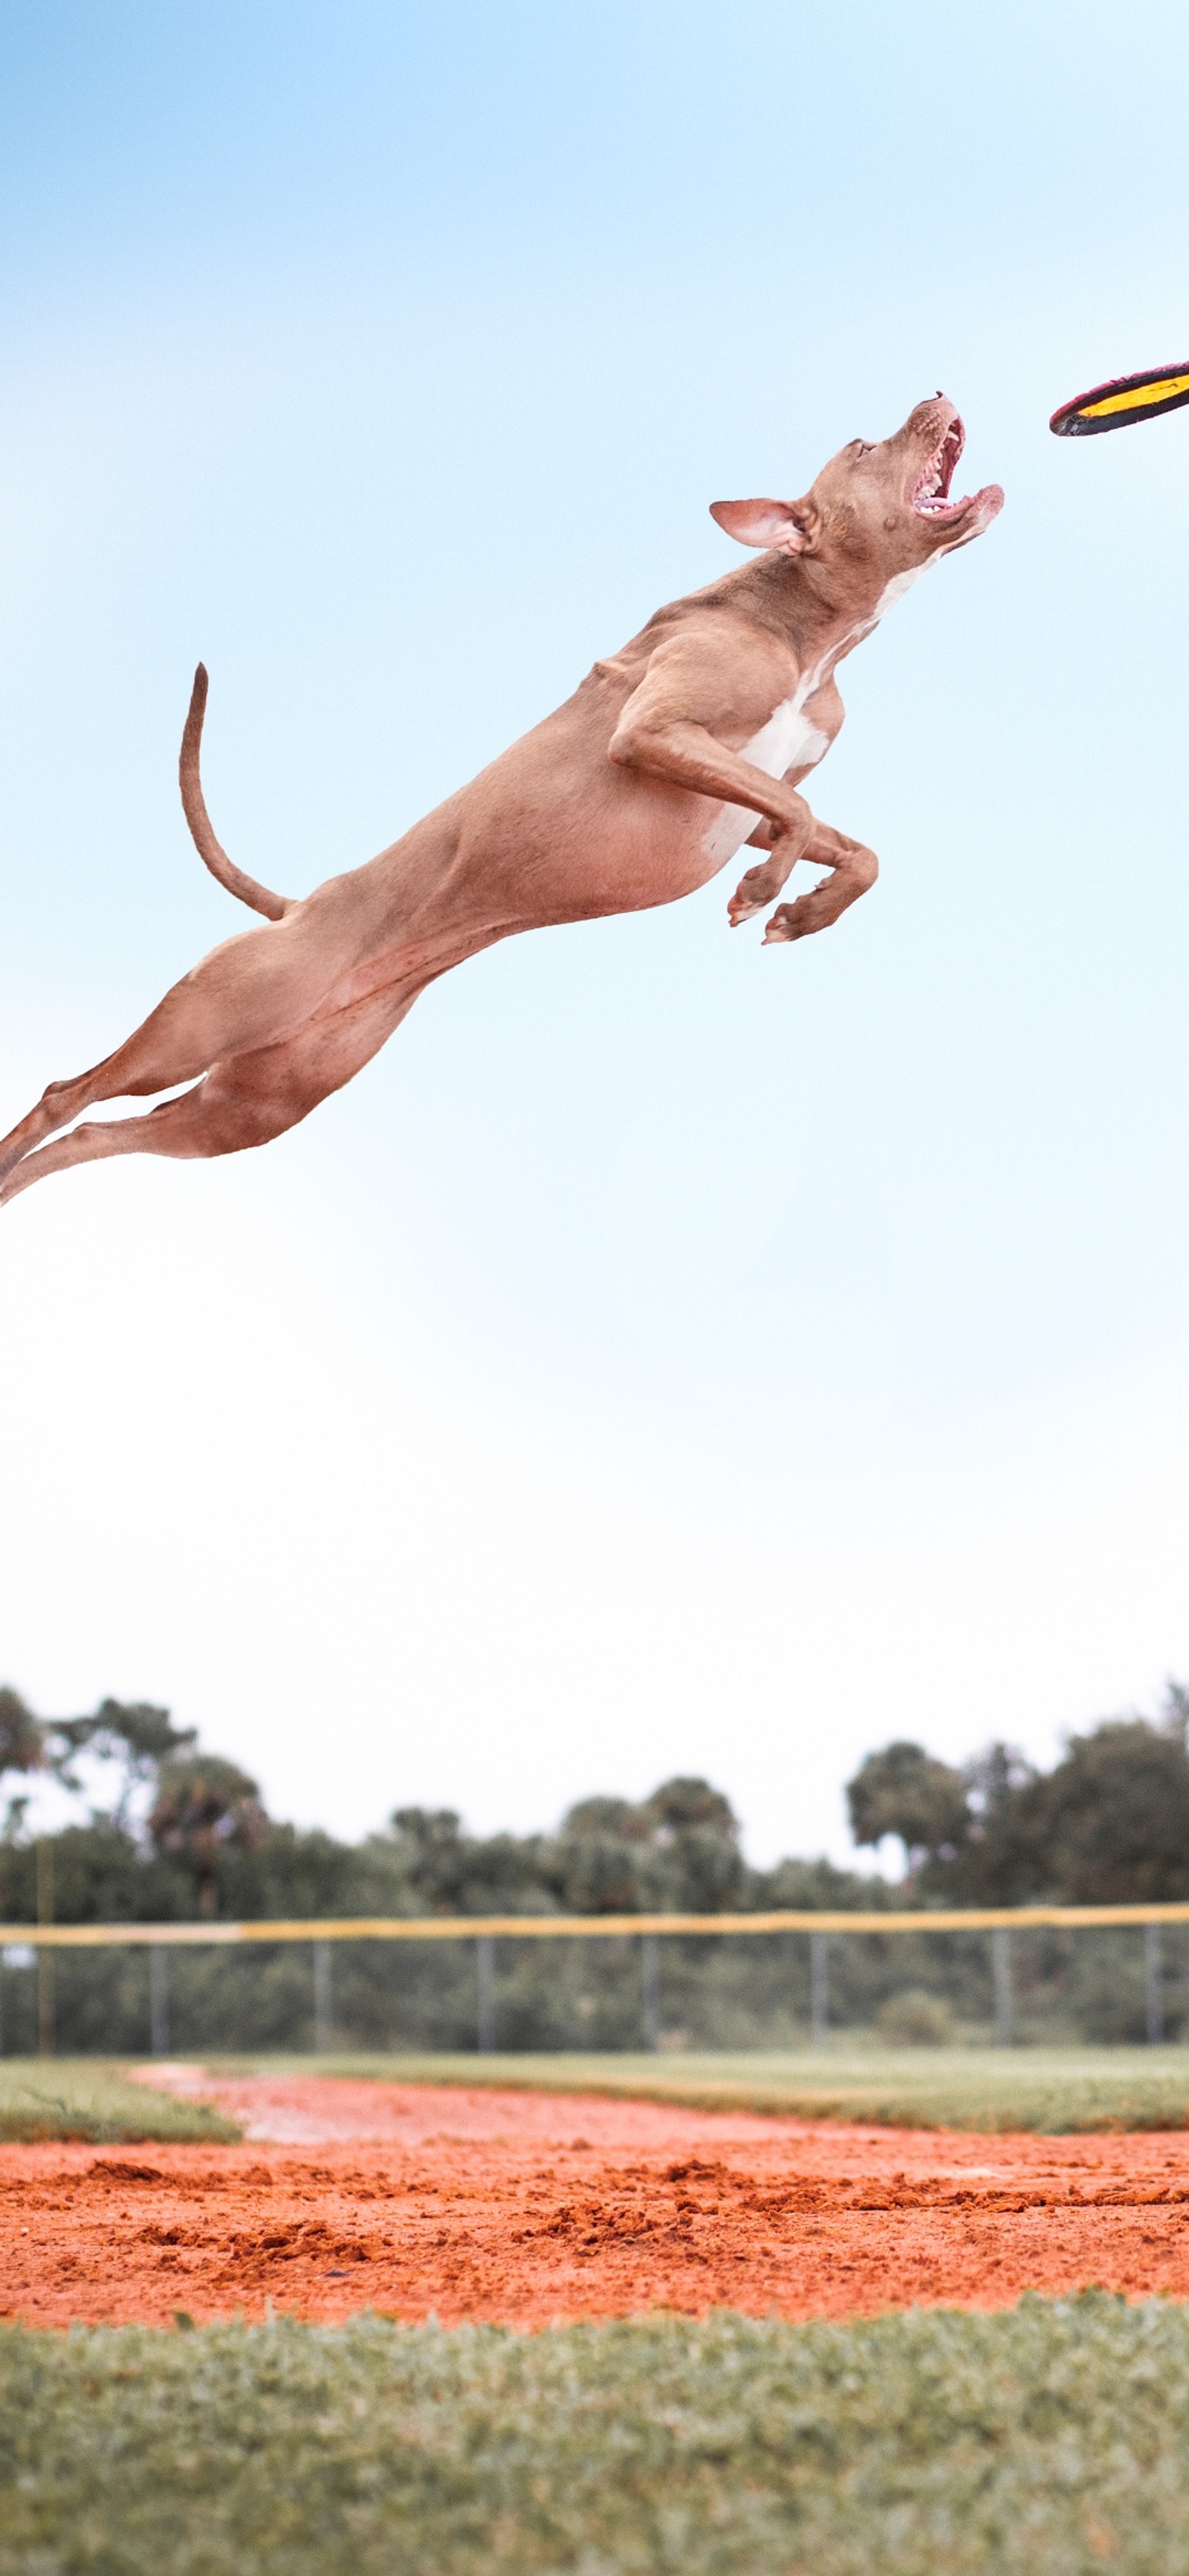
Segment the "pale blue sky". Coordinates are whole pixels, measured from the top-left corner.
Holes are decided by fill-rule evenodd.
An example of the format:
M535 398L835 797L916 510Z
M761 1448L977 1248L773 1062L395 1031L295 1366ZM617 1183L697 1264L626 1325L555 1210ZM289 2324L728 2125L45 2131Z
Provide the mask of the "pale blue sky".
M44 1708L82 1708L104 1690L161 1698L258 1768L275 1807L359 1831L404 1798L451 1801L482 1826L546 1822L570 1796L704 1767L736 1796L753 1850L847 1848L838 1788L865 1748L900 1730L955 1756L996 1730L1047 1756L1059 1732L1187 1670L1184 703L1189 662L1189 415L1075 447L1047 436L1053 404L1100 375L1189 356L1183 125L1189 26L1170 6L805 9L751 5L61 7L0 12L0 867L0 1125L123 1036L181 970L242 921L192 857L176 801L175 757L194 661L212 670L206 777L216 827L243 865L292 892L365 857L537 718L660 603L739 559L706 515L721 494L799 491L846 437L883 434L938 385L966 416L965 485L1002 480L1007 509L980 545L941 565L846 668L847 729L813 784L816 809L880 851L880 887L827 938L785 951L725 928L726 878L681 908L509 942L435 988L367 1075L268 1153L195 1169L139 1160L62 1178L19 1202L0 1227L0 1318L8 1352L0 1664Z

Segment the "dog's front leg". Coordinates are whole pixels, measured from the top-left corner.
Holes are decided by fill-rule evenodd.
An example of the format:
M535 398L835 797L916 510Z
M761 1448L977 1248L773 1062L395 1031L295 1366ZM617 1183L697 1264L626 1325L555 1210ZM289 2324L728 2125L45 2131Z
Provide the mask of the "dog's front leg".
M766 820L749 837L746 846L766 850L772 854L765 863L754 865L746 871L728 905L728 918L732 928L740 926L759 912L781 892L799 857L809 857L813 841L799 851L792 849L787 835L782 835L774 824ZM799 798L814 832L818 828L808 806Z
M786 779L772 776L722 741L718 728L742 731L751 740L772 712L774 688L796 686L796 667L772 681L767 654L734 639L726 652L718 630L683 632L657 648L639 685L623 706L607 754L618 767L638 770L719 803L749 808L771 828L772 867L781 869L772 891L778 891L807 847L815 826L810 808Z
M794 902L779 905L767 922L763 944L775 944L794 940L826 928L876 882L879 861L870 849L829 826L815 822L804 856L808 864L823 866L831 872L817 886ZM760 876L763 870L753 870L748 876Z

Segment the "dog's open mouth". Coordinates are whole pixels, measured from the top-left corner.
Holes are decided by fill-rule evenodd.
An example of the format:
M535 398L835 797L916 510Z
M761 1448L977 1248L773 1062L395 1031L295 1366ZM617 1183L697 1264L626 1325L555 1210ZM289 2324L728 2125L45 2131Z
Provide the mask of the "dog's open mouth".
M972 496L967 495L954 502L949 499L952 477L964 446L964 432L960 421L956 417L944 432L934 452L919 476L910 496L910 505L918 514L934 518L952 518L970 506Z

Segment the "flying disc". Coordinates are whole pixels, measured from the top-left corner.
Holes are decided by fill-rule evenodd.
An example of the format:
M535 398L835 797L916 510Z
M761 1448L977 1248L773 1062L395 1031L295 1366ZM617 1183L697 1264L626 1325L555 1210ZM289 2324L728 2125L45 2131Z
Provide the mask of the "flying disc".
M1189 361L1175 367L1165 367L1107 381L1059 407L1052 416L1049 426L1055 435L1073 437L1099 434L1158 416L1189 403Z

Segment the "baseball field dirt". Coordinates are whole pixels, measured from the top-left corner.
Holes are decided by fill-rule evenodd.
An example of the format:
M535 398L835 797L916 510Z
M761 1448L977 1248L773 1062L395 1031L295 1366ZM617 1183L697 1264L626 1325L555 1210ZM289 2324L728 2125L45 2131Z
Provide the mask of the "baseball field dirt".
M242 2142L108 2147L61 2141L0 2146L0 2315L36 2326L289 2316L330 2323L368 2309L406 2321L495 2322L525 2327L667 2310L697 2315L722 2306L757 2317L840 2318L914 2306L1007 2307L1028 2289L1059 2296L1093 2285L1130 2296L1189 2296L1189 2137L1182 2131L1053 2137L829 2125L592 2097L391 2085L300 2076L212 2078L156 2066L152 2080L192 2089L245 2130Z

